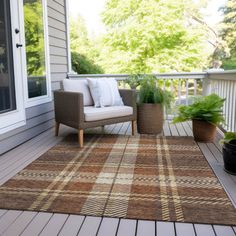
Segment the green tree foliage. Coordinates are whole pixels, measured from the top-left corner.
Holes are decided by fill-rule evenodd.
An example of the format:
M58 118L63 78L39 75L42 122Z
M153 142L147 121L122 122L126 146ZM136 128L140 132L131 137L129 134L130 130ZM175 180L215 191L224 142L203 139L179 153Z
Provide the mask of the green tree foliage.
M71 46L72 66L73 70L79 74L97 74L104 73L103 69L95 63L98 57L98 52L96 48L94 46L94 42L89 39L87 29L84 21L82 17L79 16L75 19L71 19L70 22L70 40Z
M227 50L228 47L229 49L230 54L228 55L223 54L223 67L226 69L236 69L236 1L234 0L228 0L224 8L222 8L223 14L224 12L224 17L223 21L221 25L222 30L221 32L221 36L223 40L226 44L224 45L227 47L222 48L221 52Z
M32 76L45 75L45 60L44 37L44 32L42 11L42 5L41 1L29 1L25 0L24 3L24 17L25 31L26 49L27 67L27 71L28 75Z
M108 0L103 15L103 20L107 28L107 33L104 37L100 49L99 64L104 68L106 73L147 73L158 72L181 71L186 71L201 70L206 64L207 56L204 50L204 33L200 25L194 21L189 13L196 15L201 17L193 2L188 0L182 0L178 1L174 0Z
M85 56L74 51L72 51L71 54L72 63L72 67L73 71L77 72L79 74L99 74L104 73L104 72L101 67L97 65L93 62L91 61Z

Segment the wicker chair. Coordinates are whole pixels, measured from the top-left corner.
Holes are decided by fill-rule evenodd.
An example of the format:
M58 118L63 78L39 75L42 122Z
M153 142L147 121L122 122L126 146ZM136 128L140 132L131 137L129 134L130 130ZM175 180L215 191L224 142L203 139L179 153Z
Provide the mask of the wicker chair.
M84 129L89 128L108 125L111 124L129 121L132 121L132 135L134 135L136 131L136 97L135 90L120 89L119 91L125 106L132 108L132 114L127 115L123 116L96 120L90 121L86 121L85 116L85 109L88 108L84 106L83 97L82 93L73 92L69 92L61 90L54 91L55 118L56 122L55 135L58 136L60 123L78 130L78 140L80 147L83 147L83 141Z

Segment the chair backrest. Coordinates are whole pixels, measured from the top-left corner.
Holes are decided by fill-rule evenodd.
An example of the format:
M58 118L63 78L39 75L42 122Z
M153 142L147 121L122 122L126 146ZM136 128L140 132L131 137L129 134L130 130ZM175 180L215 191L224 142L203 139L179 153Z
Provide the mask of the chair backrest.
M69 79L64 79L63 82L63 90L65 91L74 92L78 92L83 94L84 102L84 106L90 106L94 105L94 104L90 91L87 80L85 79L79 79L75 80Z

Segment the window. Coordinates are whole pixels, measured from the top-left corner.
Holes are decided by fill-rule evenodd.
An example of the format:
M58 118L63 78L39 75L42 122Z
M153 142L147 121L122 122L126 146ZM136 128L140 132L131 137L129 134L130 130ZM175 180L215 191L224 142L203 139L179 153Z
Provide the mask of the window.
M10 12L9 1L1 1L0 4L0 114L8 112L16 109L15 92L13 67L12 48L12 41L11 30L7 29L11 29Z
M48 70L48 65L47 61L48 57L47 51L47 44L45 34L46 24L44 20L47 16L44 16L44 5L42 0L24 0L24 20L25 32L26 54L27 80L28 99L38 98L49 96L49 76L47 72Z

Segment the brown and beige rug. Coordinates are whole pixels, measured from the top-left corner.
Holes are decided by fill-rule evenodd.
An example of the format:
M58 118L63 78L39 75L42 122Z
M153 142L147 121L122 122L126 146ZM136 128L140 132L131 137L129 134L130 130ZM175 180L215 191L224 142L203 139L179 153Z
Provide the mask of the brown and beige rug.
M62 142L51 149L19 173L0 188L0 208L66 213L100 216L156 220L236 225L236 212L219 182L193 139L188 137L163 137L147 136L135 137L111 135L86 135L84 150L77 148L77 135L70 135Z

